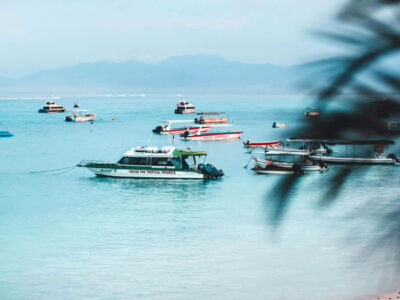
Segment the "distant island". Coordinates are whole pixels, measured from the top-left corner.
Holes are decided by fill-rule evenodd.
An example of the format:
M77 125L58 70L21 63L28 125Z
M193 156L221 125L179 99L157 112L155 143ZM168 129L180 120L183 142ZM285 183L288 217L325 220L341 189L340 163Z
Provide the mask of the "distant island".
M251 93L255 92L286 93L294 92L300 89L298 83L310 69L311 64L306 64L290 66L281 66L269 64L252 64L230 61L221 56L215 55L186 55L171 57L157 63L145 63L133 60L119 63L115 62L103 61L91 63L84 63L61 69L39 71L19 78L10 78L0 77L0 89L2 93L9 92L32 91L32 92L45 91L55 92L73 90L112 92L117 91L124 91L144 93L151 92L232 92Z

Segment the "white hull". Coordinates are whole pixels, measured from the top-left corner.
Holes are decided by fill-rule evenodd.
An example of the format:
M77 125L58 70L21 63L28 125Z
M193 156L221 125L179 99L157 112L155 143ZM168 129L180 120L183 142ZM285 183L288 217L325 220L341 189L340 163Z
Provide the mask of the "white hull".
M94 120L96 116L94 114L93 116L83 117L77 117L73 120L76 122L81 122L90 121Z
M396 162L394 159L388 158L356 158L340 157L326 156L314 155L310 155L309 157L314 160L327 162L327 163L348 164L393 164Z
M171 179L173 178L178 179L203 179L204 175L202 173L185 171L171 170L167 169L163 170L154 170L148 169L144 170L134 169L122 169L100 168L87 168L91 171L98 176L108 177L129 178L148 178Z
M302 171L324 171L326 170L322 168L318 165L313 165L303 164L299 163L298 165ZM295 163L283 162L277 161L273 161L272 164L276 166L292 168L294 164ZM256 159L255 164L258 167L264 168L269 165L267 161L257 160Z
M286 175L290 175L294 174L294 171L289 170L287 171L283 171L267 170L255 169L254 171L260 174L269 174Z
M183 114L191 114L196 112L196 109L187 109L181 112Z

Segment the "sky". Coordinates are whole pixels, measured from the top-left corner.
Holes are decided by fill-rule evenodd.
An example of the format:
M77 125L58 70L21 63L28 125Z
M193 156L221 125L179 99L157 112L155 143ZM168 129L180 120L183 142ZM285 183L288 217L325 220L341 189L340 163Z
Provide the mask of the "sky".
M145 62L157 62L171 56L190 54L219 54L230 60L252 63L269 63L281 65L289 65L304 62L322 56L329 51L329 46L311 36L308 31L326 26L345 0L139 0L0 0L0 76L18 76L40 69L53 69L85 62L104 60L120 62L130 60L137 60Z

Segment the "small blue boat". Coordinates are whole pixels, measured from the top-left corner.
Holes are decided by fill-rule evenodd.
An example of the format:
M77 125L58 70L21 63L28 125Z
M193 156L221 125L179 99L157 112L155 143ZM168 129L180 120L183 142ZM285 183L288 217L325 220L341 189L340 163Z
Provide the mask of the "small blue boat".
M6 131L1 131L0 129L0 137L10 137L15 135L11 133L12 132Z

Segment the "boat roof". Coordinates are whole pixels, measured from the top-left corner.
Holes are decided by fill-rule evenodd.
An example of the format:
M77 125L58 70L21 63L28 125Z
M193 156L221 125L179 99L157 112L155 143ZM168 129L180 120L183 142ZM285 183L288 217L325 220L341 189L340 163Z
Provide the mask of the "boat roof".
M197 115L214 115L225 114L225 112L199 112L201 113L197 113Z
M180 149L176 148L173 152L173 155L176 156L200 156L207 155L207 152L205 151L191 151L189 147L189 149Z
M394 144L396 143L392 140L342 140L322 139L318 139L298 138L290 138L286 140L289 142L315 142L333 145L337 144L348 145L359 145L378 144L387 144L385 145Z
M156 147L148 146L139 146L134 148L133 148L126 152L123 156L159 156L163 157L184 156L202 156L207 155L207 151L192 151L189 147L183 148L179 148L172 146L165 146L160 148Z
M161 122L165 123L163 122L174 123L185 123L189 122L193 123L193 120L165 120Z

